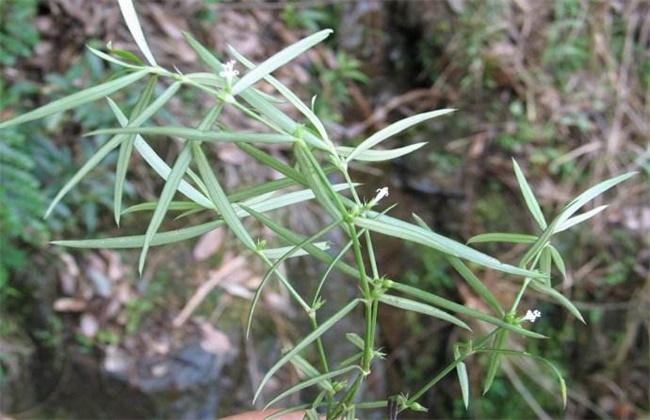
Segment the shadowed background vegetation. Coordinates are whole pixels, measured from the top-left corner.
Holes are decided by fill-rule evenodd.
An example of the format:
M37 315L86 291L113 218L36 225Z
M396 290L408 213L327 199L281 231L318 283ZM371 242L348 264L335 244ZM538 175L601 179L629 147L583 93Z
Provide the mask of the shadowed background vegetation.
M453 376L427 396L428 417L498 418L634 418L648 415L650 255L650 3L645 1L585 0L532 1L314 2L266 3L172 0L139 4L142 22L155 54L164 65L186 71L200 69L195 53L185 43L181 31L188 31L220 54L229 42L256 62L321 27L336 29L334 37L276 75L304 99L318 94L317 110L338 142L350 144L398 119L418 112L450 106L459 110L451 117L416 127L393 141L402 145L428 140L431 145L415 155L360 175L370 186L388 183L399 213L418 212L438 231L462 241L484 231L533 232L511 168L511 156L520 161L546 213L550 215L579 192L605 178L634 170L641 173L602 199L612 206L589 224L563 236L559 246L569 270L559 290L573 299L589 323L584 327L562 309L544 301L530 302L545 314L534 328L551 339L526 344L555 362L568 380L569 406L562 412L552 383L532 365L511 363L487 396L480 397L480 383L473 384L473 403L466 412ZM252 388L282 346L297 334L287 296L269 295L253 343L242 340L241 326L262 268L238 266L227 238L216 234L185 245L156 249L142 278L134 271L137 253L106 251L73 252L46 244L49 240L86 237L116 230L111 216L113 155L58 206L52 219L42 220L46 207L63 184L106 138L80 135L114 122L104 101L0 133L0 293L2 316L0 358L3 412L30 415L147 417L157 413L195 413L155 402L103 408L102 412L80 403L71 366L110 373L116 364L132 363L136 367L181 354L193 342L209 343L216 354L227 355L213 380L223 395L217 412L215 403L192 400L195 405L213 408L208 416L239 411L251 403ZM86 51L83 45L103 46L109 40L117 47L135 52L114 1L34 0L0 0L0 116L2 120L110 77L111 67ZM381 337L390 368L376 379L376 392L389 394L418 387L454 358L447 345L457 332L414 316L382 312ZM479 309L480 301L455 278L444 259L385 241L379 259L386 274L394 280L410 282ZM211 149L229 189L269 175L236 150L224 146ZM190 124L199 120L200 95L188 93L172 101L175 113L158 118ZM152 198L161 184L134 163L127 193ZM484 280L502 301L511 301L515 288L487 272ZM138 216L125 219L120 234L142 232ZM296 230L315 224L305 213L289 217ZM467 367L478 380L486 366L479 358ZM138 398L148 401L144 382L121 378L138 386ZM175 143L162 145L161 156L175 154ZM280 381L295 381L295 373L283 372ZM503 254L511 250L485 247L487 251ZM127 91L121 102L135 105ZM310 268L291 266L299 274ZM103 381L96 389L111 388Z

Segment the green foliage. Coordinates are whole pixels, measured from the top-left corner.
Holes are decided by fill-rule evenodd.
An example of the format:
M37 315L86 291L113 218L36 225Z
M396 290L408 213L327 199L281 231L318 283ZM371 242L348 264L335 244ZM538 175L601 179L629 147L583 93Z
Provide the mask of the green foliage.
M0 282L5 284L10 270L24 268L26 261L26 253L16 245L17 241L37 246L45 237L46 233L45 225L42 220L46 204L40 190L40 184L38 180L33 174L34 161L24 147L25 137L15 128L4 133L3 140L0 144L0 223L2 230L0 237L0 248L2 255L0 259Z
M420 113L391 124L361 141L355 148L342 147L333 142L315 111L270 74L327 38L332 30L322 30L290 45L256 66L234 49L230 51L237 60L224 64L188 34L186 40L213 72L183 74L157 65L144 37L131 1L122 1L121 6L129 30L149 64L122 61L125 55L92 50L94 54L124 69L119 76L59 99L0 124L0 130L54 115L64 110L83 108L100 99L107 98L118 128L95 131L102 144L58 192L50 208L54 210L66 194L79 190L80 181L97 169L104 158L117 155L114 198L123 195L131 154L136 151L165 183L158 199L127 210L151 214L144 235L100 239L57 241L58 245L84 248L141 247L139 270L142 274L150 247L181 241L221 227L231 230L247 258L256 256L268 269L252 301L248 328L265 289L276 280L306 317L312 329L296 341L264 375L255 394L256 400L276 373L295 364L303 373L300 382L286 389L270 401L278 401L312 387L320 394L306 406L298 407L333 418L357 418L364 408L391 407L394 412L427 410L417 402L445 377L456 370L466 407L470 402L468 358L487 356L488 364L482 383L484 393L493 388L505 358L526 358L537 363L556 379L562 403L566 404L566 385L559 371L547 359L512 347L510 336L531 340L545 337L524 323L534 322L539 313L520 309L525 297L534 292L561 306L582 322L583 317L574 304L554 288L554 272L565 273L564 261L554 245L557 234L598 214L605 206L579 213L583 206L634 174L624 174L591 187L564 207L548 223L520 167L512 162L523 200L538 228L530 234L494 233L474 236L467 245L432 231L417 215L412 222L390 216L390 208L380 211L389 189L379 185L376 196L369 200L360 196L348 165L397 158L422 146L383 150L385 142L418 124L452 113L452 108ZM363 402L359 400L369 375L385 356L377 348L378 310L384 305L463 328L454 347L454 360L411 395L401 394L384 400ZM388 236L436 253L449 264L491 311L479 311L418 287L384 278L374 254L380 236ZM209 142L229 142L282 175L277 179L228 194L203 148ZM204 119L194 128L152 124L181 86L209 93L213 101L205 104ZM311 199L330 220L306 236L291 231L266 213ZM335 325L357 311L363 314L363 335L344 335L358 348L342 361L334 359L322 339ZM304 294L280 267L286 259L305 255L326 264L314 296ZM488 268L517 282L519 289L514 301L504 308L479 277ZM347 277L343 286L355 281L357 291L340 307L329 307L328 316L321 309L329 303L324 283L340 279L329 275L332 269ZM508 263L476 249L473 245L489 242L525 244L519 264ZM160 231L169 212L180 210L200 212L214 221L170 231ZM186 140L174 161L165 163L149 144L163 137L180 137ZM258 132L242 132L220 117L225 107L266 127ZM109 96L117 96L130 86L139 86L140 80L148 80L131 109L119 107ZM153 300L131 301L129 331L133 332L154 304ZM265 144L285 144L295 165L291 166L266 152ZM275 238L255 238L246 224L253 219L275 233ZM282 101L293 105L302 117L295 122L276 105ZM344 239L330 248L321 238L335 229ZM254 88L263 79L278 91L274 98ZM492 327L488 332L472 331L469 320L483 321ZM119 197L111 202L116 222L122 213ZM357 77L354 63L342 67L348 76ZM237 61L246 69L240 78L235 66ZM162 79L167 82L162 93L155 89ZM332 172L343 182L331 182ZM313 363L302 356L316 354Z
M10 285L8 280L10 271L23 268L26 264L27 255L21 244L37 246L46 238L46 230L42 217L45 207L45 201L40 192L40 181L33 175L34 161L26 146L28 142L27 131L19 126L3 132L0 143L0 302L12 297L16 298L21 294ZM38 33L33 27L31 20L36 12L36 1L32 0L20 1L0 0L0 64L4 66L13 65L19 58L29 56L32 49L39 40ZM13 112L22 97L34 91L33 84L25 82L17 83L10 87L0 77L0 112Z
M19 58L30 56L33 48L40 40L39 34L34 25L32 19L35 15L37 10L37 0L0 0L0 65L6 66L10 66L16 63Z

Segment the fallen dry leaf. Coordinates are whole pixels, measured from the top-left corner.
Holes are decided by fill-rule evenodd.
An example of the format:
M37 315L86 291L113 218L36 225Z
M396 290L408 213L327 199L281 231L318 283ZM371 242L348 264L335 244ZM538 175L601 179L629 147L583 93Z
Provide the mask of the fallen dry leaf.
M216 229L205 234L200 238L193 250L193 257L195 261L199 262L207 259L216 254L222 245L225 237L225 229Z
M201 347L207 352L217 354L222 354L232 352L233 347L228 336L220 330L213 327L209 322L200 319L199 324L202 334L202 339L200 343Z
M86 301L80 299L72 298L60 298L55 301L53 305L53 309L58 312L81 312L85 310L87 305L86 306Z

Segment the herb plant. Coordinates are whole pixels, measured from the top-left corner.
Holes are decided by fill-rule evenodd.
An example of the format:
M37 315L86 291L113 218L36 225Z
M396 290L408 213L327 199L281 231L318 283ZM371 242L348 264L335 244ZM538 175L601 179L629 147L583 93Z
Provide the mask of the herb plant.
M55 241L60 246L84 248L140 248L139 272L144 269L149 248L190 239L219 228L227 228L236 236L249 258L257 257L269 267L257 290L250 309L249 328L262 292L274 280L287 290L310 323L312 330L291 348L266 373L254 397L259 398L266 384L281 368L291 364L305 379L271 399L269 406L311 386L319 391L312 402L278 412L274 416L302 410L307 418L354 418L363 416L363 410L384 408L389 419L406 410L426 411L417 401L447 375L456 371L465 407L470 403L469 374L465 360L484 353L490 358L483 384L484 393L490 389L504 358L519 357L531 358L545 366L558 380L562 404L566 404L566 387L560 372L542 356L513 349L508 338L514 334L529 339L546 338L529 327L541 314L537 309L520 307L524 295L534 292L563 306L582 322L582 315L569 299L553 288L554 273L565 274L564 260L553 244L555 235L602 212L606 206L578 213L586 203L634 175L629 173L605 181L580 194L549 221L544 215L518 164L513 161L515 174L527 208L539 228L537 234L489 233L471 238L467 245L432 231L416 214L413 223L390 216L390 208L379 212L377 203L389 201L388 187L377 186L377 195L368 201L361 197L349 170L350 164L384 161L397 158L425 146L420 143L394 149L379 149L384 141L417 124L453 113L451 108L414 115L389 125L352 147L339 145L330 139L324 123L297 95L270 74L329 36L332 30L323 30L297 42L257 65L231 47L232 62L223 63L188 33L184 37L211 71L185 74L159 66L147 45L131 0L120 0L120 6L128 27L146 61L130 53L108 47L106 52L88 47L97 56L120 67L122 71L108 81L73 94L0 124L0 131L105 98L119 126L92 132L111 136L58 193L45 214L50 215L58 203L112 151L119 150L115 173L113 211L116 224L126 212L150 212L149 224L143 235L99 239ZM381 304L434 317L466 330L464 340L453 345L454 361L412 395L404 393L373 402L358 399L371 372L379 367L384 356L377 344L377 315ZM383 234L435 250L443 256L490 309L487 314L423 290L382 276L374 251ZM254 158L280 173L283 177L232 193L225 191L203 148L205 143L230 142ZM135 151L166 182L158 200L123 209L122 198L130 155ZM152 120L181 89L194 89L208 93L213 99L197 127L153 125ZM266 213L312 199L328 214L329 222L306 238L284 226ZM345 360L332 360L322 337L331 327L360 308L364 315L363 335L351 333L342 336L358 349ZM306 256L327 264L313 296L299 293L292 280L278 269L288 258ZM329 304L323 290L332 270L338 270L357 283L359 293L326 319L319 310ZM505 308L471 268L496 270L521 285L515 299ZM468 246L492 241L527 245L527 249L515 266ZM170 231L158 230L169 211L206 212L215 220ZM219 117L226 106L268 127L266 132L243 132L230 128ZM186 139L175 161L168 165L149 144L166 137ZM109 98L114 92L144 82L139 98L130 115L125 115L121 107ZM275 249L263 238L254 238L243 222L251 218L263 224L285 242ZM275 143L289 144L296 164L292 167L269 154L260 146ZM278 100L292 104L304 118L296 122L276 106ZM335 229L342 231L346 240L335 247L321 239ZM273 97L254 88L262 80L274 87L278 97ZM491 325L491 331L481 335L469 326L475 320ZM314 362L302 356L312 349L317 356ZM333 172L339 175L340 183L331 182ZM155 95L158 85L166 86L160 95Z

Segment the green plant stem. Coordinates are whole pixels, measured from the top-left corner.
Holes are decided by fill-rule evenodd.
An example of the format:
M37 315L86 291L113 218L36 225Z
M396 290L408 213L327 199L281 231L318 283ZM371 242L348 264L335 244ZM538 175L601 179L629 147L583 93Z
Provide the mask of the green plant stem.
M370 372L370 366L372 359L373 353L375 329L376 325L373 321L376 321L376 307L377 299L372 297L372 292L367 275L363 258L360 241L354 223L351 221L347 223L348 227L348 231L351 239L356 263L360 274L359 279L362 291L364 295L365 320L364 346L361 367L362 373L357 377L352 385L337 405L332 417L336 418L341 415L346 405L352 402L358 391L360 386L364 379Z

